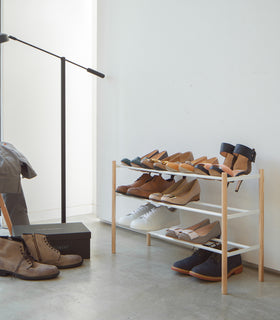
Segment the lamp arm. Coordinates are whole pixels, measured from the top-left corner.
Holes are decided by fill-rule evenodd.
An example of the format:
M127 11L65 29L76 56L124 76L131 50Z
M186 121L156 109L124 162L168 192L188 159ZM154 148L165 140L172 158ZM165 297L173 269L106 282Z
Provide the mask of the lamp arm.
M33 45L29 43L19 39L11 35L9 35L8 38L19 42L31 47L48 54L58 58L60 59L64 57L62 57L53 53L39 47ZM91 73L101 78L104 78L105 76L104 74L97 71L93 69L84 67L72 61L65 58L65 62L66 61L83 69L87 70L87 72Z

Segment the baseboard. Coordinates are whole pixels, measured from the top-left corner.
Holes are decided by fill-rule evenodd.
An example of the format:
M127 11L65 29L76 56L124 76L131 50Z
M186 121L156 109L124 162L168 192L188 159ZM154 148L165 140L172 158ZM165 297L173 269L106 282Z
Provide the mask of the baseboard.
M38 211L34 212L30 211L28 214L31 223L33 223L37 221L41 221L53 219L57 219L60 220L61 218L61 213L60 209L53 209L51 210ZM97 207L93 204L91 205L85 205L70 207L66 208L66 218L69 217L82 215L86 214L95 213L95 207Z

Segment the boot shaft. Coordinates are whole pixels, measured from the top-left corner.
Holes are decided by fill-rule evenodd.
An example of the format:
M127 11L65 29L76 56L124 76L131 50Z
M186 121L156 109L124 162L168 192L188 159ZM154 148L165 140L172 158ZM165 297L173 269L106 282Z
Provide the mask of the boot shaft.
M46 235L40 234L23 234L22 237L24 240L32 257L37 261L40 262L46 262L50 263L50 262L58 260L60 255L59 251L52 247L49 243L47 239Z
M62 255L58 250L51 246L47 239L46 235L40 234L23 234L22 236L30 253L35 260L39 262L54 265L60 268L66 268L75 267L81 265L83 261L79 255Z

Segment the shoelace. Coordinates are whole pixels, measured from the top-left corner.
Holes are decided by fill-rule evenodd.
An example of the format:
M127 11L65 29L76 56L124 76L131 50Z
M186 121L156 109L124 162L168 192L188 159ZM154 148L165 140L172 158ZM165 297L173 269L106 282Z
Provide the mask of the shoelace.
M146 213L139 217L139 218L144 219L149 219L151 217L152 213L154 213L156 210L156 208L154 208L152 209Z
M30 254L29 255L28 249L24 246L20 246L20 252L22 256L22 258L19 262L14 272L14 274L16 274L21 265L23 261L26 261L29 265L30 266L26 269L30 269L33 265L34 260Z
M59 254L60 256L60 251L55 248L51 245L47 239L47 237L44 237L44 241L47 246L52 250Z
M146 205L141 205L140 207L134 210L130 213L126 216L129 216L134 215L136 213L143 211L146 207Z

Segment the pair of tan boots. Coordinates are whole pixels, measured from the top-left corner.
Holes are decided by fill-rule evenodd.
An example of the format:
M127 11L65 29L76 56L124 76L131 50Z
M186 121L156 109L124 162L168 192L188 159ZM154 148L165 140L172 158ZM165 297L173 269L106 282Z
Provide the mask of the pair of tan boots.
M81 265L83 261L82 257L78 255L63 255L48 242L46 235L40 234L23 234L21 239L10 237L0 237L0 276L6 276L11 275L24 280L42 280L51 279L57 277L59 273L58 269L62 269L76 267Z

